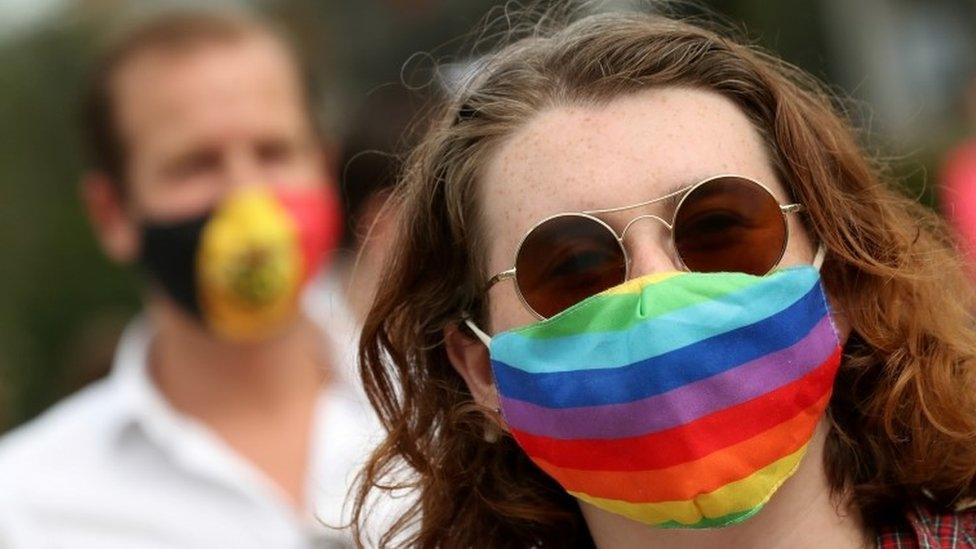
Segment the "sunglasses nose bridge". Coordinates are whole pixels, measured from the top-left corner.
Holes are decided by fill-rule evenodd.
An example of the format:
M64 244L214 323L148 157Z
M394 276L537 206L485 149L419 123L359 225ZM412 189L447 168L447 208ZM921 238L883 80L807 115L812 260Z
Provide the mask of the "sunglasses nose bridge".
M653 220L657 221L665 227L668 231L670 233L672 229L672 225L666 220L659 216L651 214L644 214L636 217L628 222L620 233L619 239L622 243L625 240L629 230L638 222L644 220Z
M635 278L657 272L679 270L679 267L673 256L672 251L669 245L662 245L661 240L654 236L650 236L641 231L634 233L626 247L628 251L628 278ZM640 221L645 220L656 221L666 229L669 236L672 228L670 223L659 216L651 214L637 216L628 222L620 234L620 241L622 245L631 228ZM670 244L670 237L665 240Z

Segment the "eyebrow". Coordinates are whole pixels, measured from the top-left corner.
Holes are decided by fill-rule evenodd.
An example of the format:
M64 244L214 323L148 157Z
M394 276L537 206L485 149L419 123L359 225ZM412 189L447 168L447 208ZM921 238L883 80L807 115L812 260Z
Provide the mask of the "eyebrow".
M648 205L655 203L664 202L667 208L676 207L682 195L696 185L697 181L693 183L683 183L672 186L662 195L657 197L634 204L603 209L587 210L580 212L589 215L595 215L619 212Z

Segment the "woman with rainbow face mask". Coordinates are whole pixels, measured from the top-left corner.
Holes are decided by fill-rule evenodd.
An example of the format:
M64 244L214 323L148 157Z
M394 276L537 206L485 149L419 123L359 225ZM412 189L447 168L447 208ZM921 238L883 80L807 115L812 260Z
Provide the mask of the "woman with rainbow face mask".
M371 489L389 488L388 477L404 462L421 497L387 540L420 547L859 547L951 538L960 546L974 543L974 515L964 511L976 474L976 423L974 297L938 218L887 184L819 83L770 55L693 24L651 14L602 14L536 32L490 55L442 112L412 156L397 197L402 224L361 341L361 367L367 389L389 435L372 456L359 497L359 517L366 517Z

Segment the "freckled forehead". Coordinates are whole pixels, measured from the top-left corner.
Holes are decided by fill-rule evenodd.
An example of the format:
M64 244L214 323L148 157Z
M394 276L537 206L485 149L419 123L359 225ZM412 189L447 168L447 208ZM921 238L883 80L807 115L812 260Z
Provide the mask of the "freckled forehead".
M688 185L713 175L731 173L752 177L766 183L781 197L785 194L776 181L759 134L742 111L731 101L714 92L687 88L660 88L622 97L601 105L582 105L554 107L541 113L501 144L486 168L481 187L487 221L493 238L508 240L507 229L523 232L540 219L561 212L605 208L636 203L663 194L676 185Z

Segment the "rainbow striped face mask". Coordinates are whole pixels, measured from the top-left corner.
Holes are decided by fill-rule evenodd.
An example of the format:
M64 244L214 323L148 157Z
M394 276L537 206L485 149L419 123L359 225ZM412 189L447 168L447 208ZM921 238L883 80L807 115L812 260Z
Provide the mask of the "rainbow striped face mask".
M796 470L827 406L842 352L817 268L807 265L778 270L762 277L736 273L658 273L634 279L583 301L553 317L488 338L480 333L489 348L503 415L514 438L535 463L575 497L597 507L652 526L668 528L712 528L733 525L755 515Z

